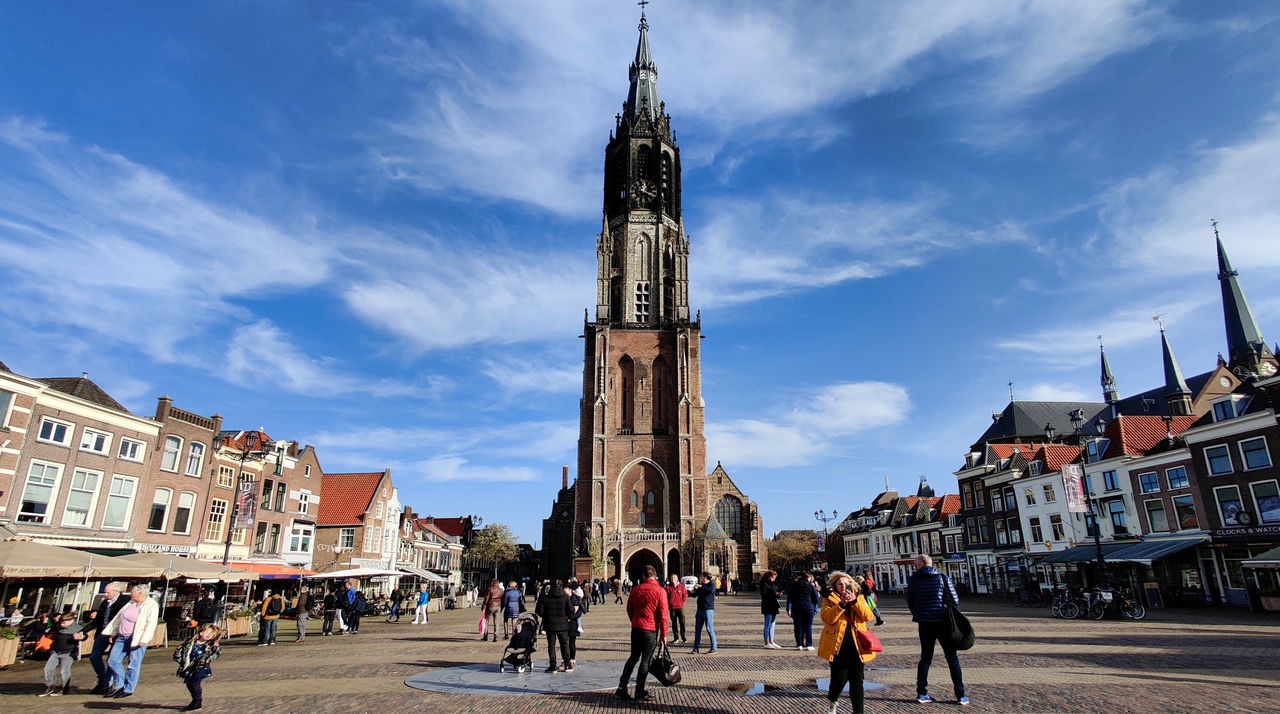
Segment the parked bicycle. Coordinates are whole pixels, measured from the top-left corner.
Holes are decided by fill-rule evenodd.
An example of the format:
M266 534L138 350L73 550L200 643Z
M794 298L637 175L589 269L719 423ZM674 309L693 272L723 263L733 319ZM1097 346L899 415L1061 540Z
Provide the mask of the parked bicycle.
M1039 589L1025 586L1016 590L1013 596L1013 604L1018 607L1039 607L1044 604L1043 597Z
M1076 601L1076 597L1070 590L1060 590L1055 592L1051 602L1051 616L1067 619L1073 619L1079 617L1081 610L1079 603Z

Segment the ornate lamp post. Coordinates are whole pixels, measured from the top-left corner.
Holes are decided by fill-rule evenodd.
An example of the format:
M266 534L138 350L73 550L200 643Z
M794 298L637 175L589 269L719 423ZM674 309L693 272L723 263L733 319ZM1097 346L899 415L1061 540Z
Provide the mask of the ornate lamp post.
M1099 510L1097 506L1090 479L1086 478L1085 482L1088 486L1086 495L1089 509L1088 516L1092 519L1098 580L1098 589L1106 591L1111 589L1110 575L1101 544L1100 533ZM1078 446L1084 446L1084 440L1081 428L1084 419L1082 410L1077 409L1071 412L1069 418L1072 423ZM1080 457L1082 473L1088 461L1087 449L1082 449ZM1103 421L1100 417L1094 422L1100 432Z
M239 515L240 499L240 494L245 485L241 479L245 462L250 458L252 453L259 445L258 431L247 431L244 437L244 443L238 458L240 465L236 480L237 488L227 527L222 565L226 567L228 563L233 531Z
M824 528L823 533L822 551L827 552L827 540L829 536L828 527L828 523L833 520L839 520L838 511L833 508L829 514L825 511L820 509L814 512L815 519L823 523ZM828 562L828 568L830 568L830 563Z

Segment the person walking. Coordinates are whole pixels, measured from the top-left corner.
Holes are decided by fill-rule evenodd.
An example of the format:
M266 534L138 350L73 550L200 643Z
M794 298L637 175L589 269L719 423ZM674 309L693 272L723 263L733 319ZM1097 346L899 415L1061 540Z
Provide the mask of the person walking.
M571 659L568 640L569 625L573 622L573 607L565 592L564 581L556 580L548 591L538 599L535 612L541 619L547 638L549 665L545 671L549 673L557 671L556 645L559 645L563 666L567 669Z
M494 642L498 639L497 628L499 614L503 609L503 601L505 597L505 591L500 582L494 579L486 592L483 604L486 627L485 634L480 635L482 642L488 635L492 635Z
M91 690L90 694L104 694L110 689L110 672L106 664L105 656L109 654L112 642L112 638L104 632L106 627L129 601L128 597L122 596L122 590L126 587L124 583L114 582L104 586L104 596L83 634L87 638L91 633L95 635L89 659L97 678L96 686Z
M812 640L812 625L821 598L814 581L814 576L810 573L805 573L797 577L788 594L787 610L793 621L796 649L811 651L815 650Z
M623 603L623 585L621 579L615 578L611 583L611 588L615 595L615 599L614 604L619 604Z
M969 704L963 681L961 668L956 649L947 639L949 625L946 607L949 601L958 607L958 597L952 582L932 565L932 558L927 554L920 554L915 557L916 570L909 578L906 587L907 602L913 621L917 622L921 651L916 680L917 702L926 703L935 701L928 693L928 676L936 643L941 643L958 703L963 706Z
M864 596L874 615L876 627L885 624L878 607L877 598L874 591L874 581L869 573L865 575L861 574L854 577L855 582Z
M680 581L678 574L672 573L669 577L669 582L665 589L668 598L669 608L669 618L672 643L687 642L685 627L685 619L683 607L689 596L688 591Z
M664 641L667 635L669 605L665 591L658 580L656 568L647 564L644 568L643 582L632 589L627 600L626 607L631 626L630 654L624 665L618 688L615 693L620 699L640 701L652 699L645 686L654 651L659 641ZM636 683L633 695L628 693L627 686L634 667L636 671Z
M699 653L702 631L704 626L709 636L710 649L706 653L711 654L718 652L714 622L716 591L712 575L708 572L703 572L700 578L700 583L691 595L696 599L695 628L695 639L692 653Z
M264 598L260 607L260 626L258 642L259 647L275 645L278 621L284 610L284 599L279 593L274 593L269 589L264 592Z
M338 597L331 588L325 593L322 606L323 610L322 632L323 636L331 636L333 633L333 628L338 606Z
M876 656L872 651L863 652L858 644L856 630L866 631L873 614L866 598L849 574L837 571L828 578L829 596L822 601L821 616L824 625L817 654L830 663L830 675L828 693L831 714L836 714L841 690L848 684L853 714L864 714L864 666Z
M175 675L182 678L192 698L191 702L182 710L191 711L202 709L203 695L202 681L212 675L211 664L213 660L220 656L220 641L223 631L215 625L210 624L199 628L193 637L182 644L175 650L173 658L179 665Z
M774 635L776 620L780 610L776 585L776 572L769 570L762 575L760 585L761 609L764 619L763 635L764 639L764 648L771 649L782 649L774 641Z
M571 579L565 588L565 594L569 598L573 613L568 633L569 649L569 661L566 667L566 671L573 671L576 667L577 638L584 632L582 624L583 615L587 612L587 604L584 591L575 580Z
M401 604L406 597L398 587L393 590L390 597L391 607L386 620L388 622L399 621Z
M352 579L347 581L346 606L344 616L350 635L359 634L360 621L368 606L367 599L364 593L357 588L358 581Z
M525 597L518 587L516 581L510 581L502 597L501 602L504 613L503 632L503 640L509 639L514 630L514 621L525 609ZM496 627L494 633L494 641L497 642Z
M419 585L419 591L415 600L415 615L411 624L415 625L428 623L428 607L430 596L426 584L423 583Z
M294 643L300 643L304 641L306 636L306 624L309 617L309 609L311 605L311 599L309 591L305 587L299 590L295 607L296 624L297 630L297 638Z
M137 685L146 649L154 635L158 623L159 607L156 601L149 597L149 588L145 585L134 585L130 593L130 600L105 627L103 633L112 637L108 666L111 676L108 690L104 696L108 698L124 698L132 695Z
M45 634L52 637L48 658L43 671L46 690L37 696L59 696L70 692L71 666L81 642L85 637L74 613L66 612L54 618L52 629Z

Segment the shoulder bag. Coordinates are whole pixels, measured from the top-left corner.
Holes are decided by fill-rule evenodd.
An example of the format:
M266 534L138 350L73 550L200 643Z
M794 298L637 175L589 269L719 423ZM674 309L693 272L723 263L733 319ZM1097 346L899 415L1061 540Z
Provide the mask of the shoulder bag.
M951 596L951 583L949 577L943 576L943 583L945 603L947 618L945 622L948 626L947 633L948 643L957 650L967 650L973 647L975 640L975 633L969 620L958 608Z
M659 645L650 666L650 673L664 686L669 687L679 683L683 677L680 667L671 656L666 642L662 641Z

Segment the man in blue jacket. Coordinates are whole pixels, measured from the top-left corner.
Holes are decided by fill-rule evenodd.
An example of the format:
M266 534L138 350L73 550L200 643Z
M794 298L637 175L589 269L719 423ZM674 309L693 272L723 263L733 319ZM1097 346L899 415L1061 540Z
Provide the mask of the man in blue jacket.
M926 703L934 701L928 693L928 676L936 643L941 643L948 666L958 704L967 705L969 700L965 693L961 669L956 649L951 645L946 636L949 624L946 606L949 602L958 605L958 598L952 582L932 565L931 555L922 554L915 557L916 570L907 582L907 601L914 621L918 623L921 654L917 669L917 702Z

